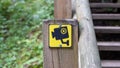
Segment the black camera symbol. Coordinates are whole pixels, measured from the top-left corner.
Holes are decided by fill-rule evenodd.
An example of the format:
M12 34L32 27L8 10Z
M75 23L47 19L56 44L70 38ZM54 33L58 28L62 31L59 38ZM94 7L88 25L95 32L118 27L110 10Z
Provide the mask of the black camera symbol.
M68 38L69 38L68 31L67 27L66 26L62 27L60 26L59 28L55 28L54 31L53 33L52 31L52 37L54 38L55 36L56 40L61 40L62 43L65 44L69 45L69 41L68 39L65 43L63 40L63 39Z

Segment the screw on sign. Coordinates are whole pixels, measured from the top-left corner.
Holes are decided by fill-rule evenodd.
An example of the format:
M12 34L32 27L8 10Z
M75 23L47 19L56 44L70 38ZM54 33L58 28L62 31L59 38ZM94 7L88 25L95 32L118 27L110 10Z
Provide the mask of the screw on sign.
M49 47L71 47L72 45L72 26L69 24L65 24L61 25L57 24L50 24L49 27Z

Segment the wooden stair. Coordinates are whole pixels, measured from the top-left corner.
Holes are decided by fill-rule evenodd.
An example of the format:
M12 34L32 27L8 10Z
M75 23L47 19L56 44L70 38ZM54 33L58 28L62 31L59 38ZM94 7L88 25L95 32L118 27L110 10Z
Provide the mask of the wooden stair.
M98 42L97 45L99 46L99 50L106 51L120 51L120 42Z
M102 20L120 20L120 14L92 14L93 18L93 19Z
M90 6L92 11L92 16L95 24L96 23L98 22L95 22L96 20L103 21L107 20L108 22L108 20L111 21L119 20L120 21L120 12L105 12L106 10L104 9L109 8L117 9L120 8L120 3L101 3L96 1L98 0L93 0L96 2L90 2ZM118 51L116 52L120 51L120 38L119 41L114 40L112 41L99 41L99 38L97 38L98 42L97 44L99 48L100 51L110 51L108 52L114 51ZM98 34L102 34L100 35L105 34L115 34L120 35L120 26L103 26L99 25L94 27L96 34L96 35ZM120 68L120 60L108 59L101 59L102 68ZM118 23L114 23L120 25L120 22ZM102 54L101 56L103 56ZM101 9L98 9L99 8ZM104 40L104 37L103 38Z
M117 34L115 33L120 34L120 27L116 26L117 27L109 26L97 26L93 27L95 28L96 33L112 33Z
M90 6L93 8L120 8L120 4L118 3L90 3Z
M101 63L102 61L101 65L102 63L102 68L120 68L120 61L118 60L102 60Z

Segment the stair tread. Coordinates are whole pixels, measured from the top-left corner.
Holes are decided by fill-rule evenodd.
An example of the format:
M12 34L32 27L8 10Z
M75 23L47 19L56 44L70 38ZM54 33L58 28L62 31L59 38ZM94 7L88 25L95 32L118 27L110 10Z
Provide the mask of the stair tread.
M114 68L118 68L119 67L120 68L120 60L103 60L101 61L102 65L102 68L109 68L113 67Z
M107 42L103 41L105 42L97 42L97 44L99 48L99 50L106 51L120 51L120 42L112 42L114 41L110 42L111 41Z
M116 47L120 46L120 42L98 42L97 45L100 46L115 46L113 47L118 46Z
M120 14L93 14L92 13L93 19L103 20L107 20L105 19L110 20L120 20Z
M115 8L120 8L120 3L90 3L90 6L93 8L110 8L108 7Z
M96 32L97 33L120 33L120 27L118 26L96 26L94 27Z

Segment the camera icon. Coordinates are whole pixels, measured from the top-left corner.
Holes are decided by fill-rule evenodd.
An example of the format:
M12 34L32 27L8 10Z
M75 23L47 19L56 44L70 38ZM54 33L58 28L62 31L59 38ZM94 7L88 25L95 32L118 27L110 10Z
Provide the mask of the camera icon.
M66 44L69 45L69 40L68 40L64 42L63 39L69 38L68 31L67 27L65 26L61 27L61 25L59 28L55 28L54 31L53 33L52 31L52 37L55 38L57 39L55 40L61 40L62 44Z

